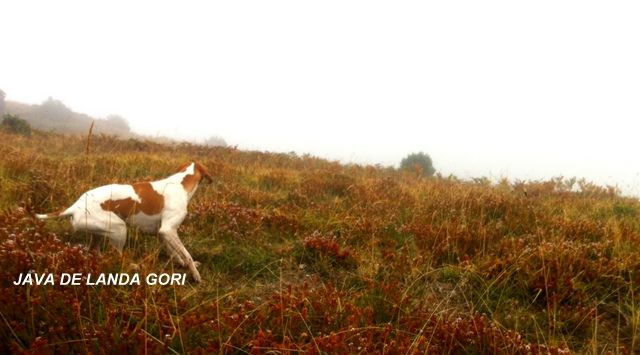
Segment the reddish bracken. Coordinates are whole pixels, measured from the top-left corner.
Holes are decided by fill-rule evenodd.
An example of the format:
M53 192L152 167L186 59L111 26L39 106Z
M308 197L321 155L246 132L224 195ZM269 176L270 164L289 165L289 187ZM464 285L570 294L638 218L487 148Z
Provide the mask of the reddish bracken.
M144 179L160 175L190 156L214 166L219 187L195 201L190 218L181 227L195 253L206 262L205 284L174 287L132 286L94 287L16 286L11 283L19 272L131 272L118 254L108 252L100 257L62 242L48 230L57 231L63 241L78 240L80 236L61 235L67 229L58 223L42 224L10 211L0 223L0 353L232 353L511 354L542 354L581 353L640 353L638 306L640 299L640 201L587 183L571 188L561 180L519 183L460 180L454 177L415 178L388 168L339 164L308 157L186 145L167 145L94 136L90 156L85 156L86 138L38 133L28 139L0 133L0 205L7 209L29 200L40 209L52 210L109 179ZM155 256L156 242L132 233L130 252L147 255L135 268L139 273L173 270ZM104 204L120 214L141 209L148 197Z
M337 242L336 242L335 238L326 236L317 231L315 231L310 235L304 238L304 246L310 250L314 250L319 252L333 257L339 260L343 260L347 259L350 255L350 251L346 249L341 249Z

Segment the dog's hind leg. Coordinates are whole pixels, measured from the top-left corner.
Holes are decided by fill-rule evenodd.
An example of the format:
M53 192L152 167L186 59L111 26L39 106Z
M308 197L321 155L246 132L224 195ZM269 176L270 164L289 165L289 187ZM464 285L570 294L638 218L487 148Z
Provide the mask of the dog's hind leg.
M117 222L112 224L109 228L105 235L108 239L111 244L117 249L120 254L122 254L123 249L126 242L127 232L127 227L125 222L121 220Z
M108 238L109 241L118 251L121 254L126 241L127 231L126 222L112 212L111 212L101 214L95 213L84 213L80 214L80 218L73 218L72 223L75 231L80 232L85 232L91 235L96 235ZM93 249L94 245L92 238L91 246Z
M90 250L98 254L99 256L101 253L101 248L104 243L104 236L98 234L92 233L90 235Z

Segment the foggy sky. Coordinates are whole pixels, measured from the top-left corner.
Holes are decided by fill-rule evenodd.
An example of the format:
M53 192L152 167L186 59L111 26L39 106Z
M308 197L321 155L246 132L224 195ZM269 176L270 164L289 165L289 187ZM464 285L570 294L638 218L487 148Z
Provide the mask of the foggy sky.
M538 179L561 175L583 177L600 184L617 184L625 193L640 195L639 141L640 89L640 4L636 1L597 2L593 1L449 1L445 2L403 1L251 1L178 3L113 1L96 4L79 1L15 1L2 3L0 71L0 86L10 100L38 104L51 95L76 111L100 117L115 113L126 117L135 132L198 140L216 134L238 148L305 153L347 162L395 165L409 152L424 151L431 155L438 172L466 177L478 176Z

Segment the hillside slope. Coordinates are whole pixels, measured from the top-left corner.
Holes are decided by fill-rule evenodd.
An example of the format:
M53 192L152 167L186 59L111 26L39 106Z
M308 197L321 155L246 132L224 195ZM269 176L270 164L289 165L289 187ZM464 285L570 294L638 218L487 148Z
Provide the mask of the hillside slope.
M86 139L38 133L29 138L0 133L0 228L0 350L43 352L110 352L114 351L259 353L303 351L313 353L455 353L640 352L638 328L640 324L640 233L638 200L619 197L612 191L581 182L579 192L567 181L491 185L483 181L467 182L449 178L421 179L389 169L342 165L315 158L188 145L163 145L150 142L94 137L87 152ZM202 283L179 286L14 286L12 281L22 272L118 272L147 274L174 271L156 238L131 229L124 257L107 247L101 257L87 252L77 244L87 244L81 235L71 235L68 221L35 222L19 206L42 212L66 207L88 188L110 183L157 179L173 173L179 165L195 159L208 167L216 181L200 188L190 205L190 215L179 230L184 244L201 266Z
M5 109L6 113L19 116L24 119L34 128L45 131L69 134L87 134L93 122L94 126L93 133L100 134L116 135L122 137L134 137L126 120L119 116L115 115L108 116L106 119L97 119L86 114L75 112L66 106L61 101L50 98L40 104L29 104L13 101L5 101Z

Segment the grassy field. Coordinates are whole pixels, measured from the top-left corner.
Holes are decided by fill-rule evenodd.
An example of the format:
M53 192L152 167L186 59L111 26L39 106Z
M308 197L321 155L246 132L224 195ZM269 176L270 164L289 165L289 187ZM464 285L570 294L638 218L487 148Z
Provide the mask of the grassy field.
M586 183L558 179L546 182L489 184L484 178L472 182L449 178L420 178L388 168L342 165L311 157L184 145L168 145L95 136L87 150L87 138L38 133L30 137L0 134L0 352L51 353L110 353L119 352L154 353L433 353L640 353L640 205L637 200L618 196L615 191ZM82 235L71 235L68 221L33 221L22 207L48 212L70 205L87 189L109 183L159 179L173 173L178 166L195 159L207 166L214 177L214 183L201 186L190 205L190 214L179 231L184 244L201 266L202 283L179 286L14 286L18 274L29 271L59 273L137 272L141 274L180 271L168 259L156 238L131 229L123 257L109 246L100 257L82 249L88 243Z

